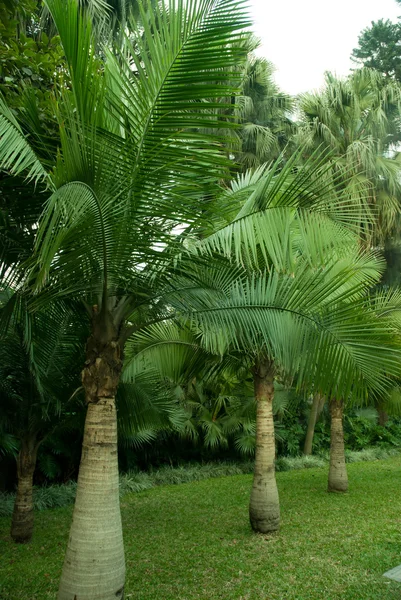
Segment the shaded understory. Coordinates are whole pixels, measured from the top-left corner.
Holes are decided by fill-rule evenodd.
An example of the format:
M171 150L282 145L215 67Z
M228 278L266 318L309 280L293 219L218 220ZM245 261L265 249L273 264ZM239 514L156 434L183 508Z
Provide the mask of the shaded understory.
M125 496L122 505L128 573L126 598L138 600L213 600L217 599L250 600L345 600L393 600L401 598L401 585L383 578L383 572L401 563L401 456L387 460L349 465L350 491L347 495L326 494L327 478L326 468L278 473L277 477L282 507L282 528L279 536L253 535L248 524L248 502L252 476L244 475L214 479L184 485L161 487ZM72 507L37 512L34 539L30 545L15 546L8 537L9 519L0 519L0 600L38 600L54 598L61 569Z

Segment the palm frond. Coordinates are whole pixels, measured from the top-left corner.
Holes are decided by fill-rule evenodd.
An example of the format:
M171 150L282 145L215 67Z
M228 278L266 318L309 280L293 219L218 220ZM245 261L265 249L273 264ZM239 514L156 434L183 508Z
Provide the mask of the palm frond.
M35 182L48 181L48 174L37 157L26 139L24 134L18 122L2 95L0 95L0 168L10 173L15 176L24 175L27 179Z

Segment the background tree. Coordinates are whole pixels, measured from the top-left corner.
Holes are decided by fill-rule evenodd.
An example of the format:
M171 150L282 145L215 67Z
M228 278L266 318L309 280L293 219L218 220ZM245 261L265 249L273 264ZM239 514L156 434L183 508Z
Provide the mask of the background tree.
M307 144L312 148L323 147L330 151L329 162L332 166L332 172L344 178L344 188L361 224L360 234L367 242L382 243L394 228L399 210L401 194L400 179L400 165L397 153L393 151L400 135L399 116L401 97L401 89L397 82L383 80L383 76L373 70L363 69L354 72L346 79L339 79L330 74L326 74L326 86L322 92L303 94L300 98L299 104L302 116L299 130L294 139Z
M274 67L270 62L253 54L257 41L251 37L249 41L249 56L244 68L242 97L237 100L238 108L241 124L241 128L238 134L240 148L234 151L234 157L241 166L242 170L258 167L277 158L283 150L294 132L295 125L291 119L293 111L293 101L289 96L281 92L273 80Z
M15 309L10 317L11 321L6 334L2 336L0 359L2 418L7 430L18 440L19 448L16 458L17 466L17 490L11 527L11 536L17 542L24 543L31 540L33 529L33 477L36 466L38 450L44 440L77 411L76 403L67 403L79 384L77 360L83 349L83 337L78 335L77 327L72 325L71 313L56 310L53 306L32 316L27 310L25 299L14 294L11 300L1 308L1 313L6 312L13 300ZM5 315L1 314L2 322Z
M303 455L311 455L312 453L314 432L316 423L323 409L326 400L324 396L316 392L313 396L309 414L306 434L303 451Z
M372 22L370 27L364 29L361 33L358 39L358 47L353 50L351 58L359 67L368 67L376 70L386 77L401 81L401 26L400 22L394 23L389 20L384 21L382 19L376 22Z

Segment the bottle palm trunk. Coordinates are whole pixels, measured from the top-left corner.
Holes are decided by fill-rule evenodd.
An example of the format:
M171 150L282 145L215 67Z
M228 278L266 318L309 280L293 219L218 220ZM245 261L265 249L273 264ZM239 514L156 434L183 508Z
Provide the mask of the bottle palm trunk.
M88 359L82 377L88 404L74 513L59 589L58 600L115 600L124 598L125 564L119 497L119 486L117 444L117 426L115 400L115 395L121 371L121 354L118 342L98 343L90 338L87 350Z
M341 400L333 399L330 402L331 426L330 460L328 482L328 492L346 492L348 489L348 478L345 460L344 438L343 427L343 403Z
M36 465L37 452L39 444L36 444L36 436L28 436L21 440L21 446L17 458L17 489L12 518L11 531L11 536L14 541L18 543L26 543L30 541L32 537L34 524L33 492L33 477Z
M280 517L279 499L275 475L275 440L272 404L274 396L274 367L271 361L267 359L261 359L254 369L254 386L257 405L256 436L256 449L254 475L249 508L250 522L254 531L264 533L274 532L279 529Z

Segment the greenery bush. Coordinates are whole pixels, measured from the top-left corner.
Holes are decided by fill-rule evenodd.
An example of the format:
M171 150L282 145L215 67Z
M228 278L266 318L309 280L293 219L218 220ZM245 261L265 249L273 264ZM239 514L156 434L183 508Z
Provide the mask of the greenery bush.
M377 413L371 409L370 414L367 409L359 412L350 410L344 419L344 439L346 447L353 451L361 451L368 447L375 446L387 449L396 448L401 448L401 420L397 418L392 418L383 426L377 424ZM296 413L286 415L279 425L279 438L277 446L278 456L297 456L302 452L307 424L308 412L301 406ZM329 415L324 412L320 419L316 424L313 445L314 454L321 454L327 452L330 448L330 422Z
M346 462L350 463L354 462L358 462L378 460L385 459L396 455L401 453L401 448L390 448L388 449L380 447L370 447L360 451L354 451L346 450L345 454L346 458Z
M276 471L285 471L302 469L307 468L316 468L325 466L327 463L327 458L320 456L289 456L287 457L281 457L277 459L276 464Z
M377 425L376 422L362 416L357 415L345 420L345 441L346 445L356 451L362 450L368 446L379 446L384 448L401 447L401 423L399 419L391 420L384 426Z

